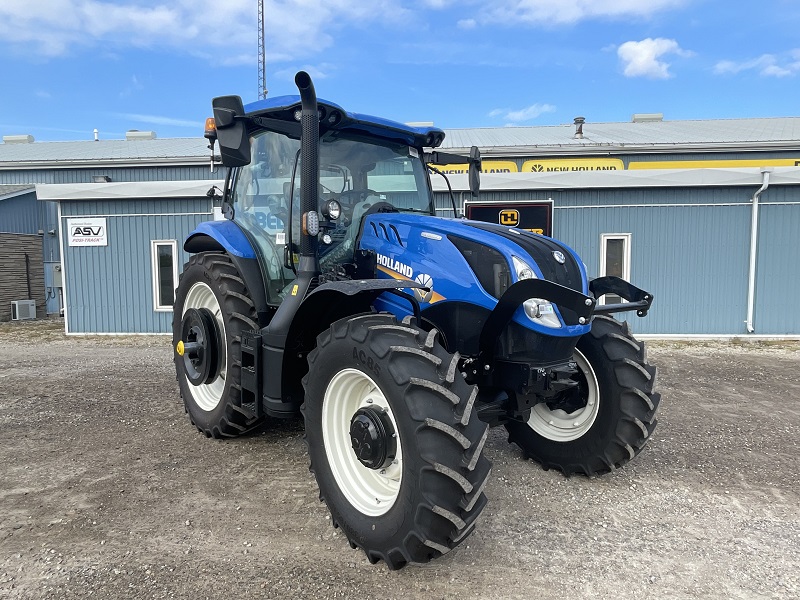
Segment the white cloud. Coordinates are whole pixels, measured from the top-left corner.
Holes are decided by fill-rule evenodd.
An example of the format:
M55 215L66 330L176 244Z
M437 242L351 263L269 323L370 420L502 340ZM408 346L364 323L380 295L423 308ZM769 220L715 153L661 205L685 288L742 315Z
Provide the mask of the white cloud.
M336 70L336 66L328 63L324 63L317 65L303 65L298 68L291 68L279 70L274 73L273 79L286 80L294 83L294 79L298 70L302 70L307 72L311 76L314 81L328 78L332 72Z
M100 46L145 47L169 47L227 64L236 64L249 60L256 63L257 16L255 0L171 0L49 0L43 2L27 0L0 0L0 40L22 50L47 57L61 56L76 48ZM269 60L286 57L301 58L314 55L332 44L335 31L339 25L361 25L378 21L391 25L411 19L411 12L402 5L404 0L327 0L323 3L315 0L265 0L265 25Z
M488 20L501 21L511 24L522 22L526 23L550 25L555 24L569 24L588 19L599 18L649 17L659 12L679 7L685 4L687 0L495 0L485 14Z
M764 54L759 57L739 62L727 60L719 61L714 68L714 72L721 75L732 74L737 74L744 71L753 70L757 71L761 76L782 77L786 77L800 73L800 49L794 49L787 56L779 57L772 54Z
M490 117L500 117L504 120L514 123L518 123L532 120L545 113L552 112L556 110L555 106L548 104L543 104L537 103L525 108L516 110L505 108L500 108L492 110L489 114Z
M458 21L457 24L458 27L465 30L474 29L477 25L477 21L471 18L469 19L463 19Z
M660 58L666 55L673 54L685 57L692 56L691 52L681 49L678 43L673 39L657 38L647 38L640 41L628 41L619 46L617 53L624 65L624 74L628 77L645 77L655 79L666 79L673 76L669 71L670 64Z
M192 128L198 130L203 127L203 123L188 120L156 115L152 115L131 113L121 113L114 116L131 121L150 124Z

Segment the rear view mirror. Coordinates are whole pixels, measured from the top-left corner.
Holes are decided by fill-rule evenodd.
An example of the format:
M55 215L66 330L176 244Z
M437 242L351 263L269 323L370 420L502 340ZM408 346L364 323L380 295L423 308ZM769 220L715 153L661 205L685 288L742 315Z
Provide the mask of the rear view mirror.
M470 152L470 156L468 176L469 187L472 195L477 198L479 194L480 186L481 157L479 148L476 146L472 146Z
M249 164L251 159L250 143L244 121L241 117L245 114L241 98L237 96L223 96L212 99L212 105L222 163L228 167L239 167Z

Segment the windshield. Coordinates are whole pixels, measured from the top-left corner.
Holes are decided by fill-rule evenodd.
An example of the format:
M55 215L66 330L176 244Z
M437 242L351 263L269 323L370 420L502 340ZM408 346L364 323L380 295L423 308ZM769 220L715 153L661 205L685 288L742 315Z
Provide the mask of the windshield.
M417 150L406 145L380 140L367 136L346 135L334 131L323 135L320 140L320 171L319 212L332 199L341 204L341 216L335 220L322 219L319 246L320 263L323 271L333 270L339 265L352 262L361 222L366 214L379 210L435 214L424 165ZM250 235L255 244L266 280L268 301L278 305L295 277L294 269L300 238L300 140L277 132L261 131L251 136L251 163L237 170L232 181L233 191L234 220ZM286 249L291 240L291 251Z
M362 191L373 192L384 202L399 210L421 211L434 214L432 197L428 190L427 177L424 166L416 149L405 145L382 141L378 142L368 136L358 137L332 132L321 138L320 160L323 194L339 195Z

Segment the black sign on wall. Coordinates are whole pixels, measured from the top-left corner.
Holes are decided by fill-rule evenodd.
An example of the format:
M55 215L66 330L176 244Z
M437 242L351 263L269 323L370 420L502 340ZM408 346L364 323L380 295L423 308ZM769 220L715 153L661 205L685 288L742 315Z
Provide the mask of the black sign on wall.
M466 218L474 220L500 224L506 226L519 228L552 237L552 227L553 205L552 200L529 202L465 202Z

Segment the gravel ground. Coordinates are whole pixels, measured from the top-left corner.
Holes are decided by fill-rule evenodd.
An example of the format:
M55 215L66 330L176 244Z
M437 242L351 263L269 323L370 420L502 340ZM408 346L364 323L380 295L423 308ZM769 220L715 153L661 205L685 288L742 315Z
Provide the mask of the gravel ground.
M390 573L383 564L373 566L334 529L311 476L299 421L280 423L227 443L204 438L191 427L178 396L167 337L64 337L61 322L0 323L0 597L5 598L373 598L800 598L800 402L800 344L649 343L649 359L659 367L659 389L663 395L659 426L646 450L625 469L600 478L564 477L522 460L518 447L508 445L502 429L491 430L486 452L495 464L486 493L490 500L474 534L459 549L427 565Z

